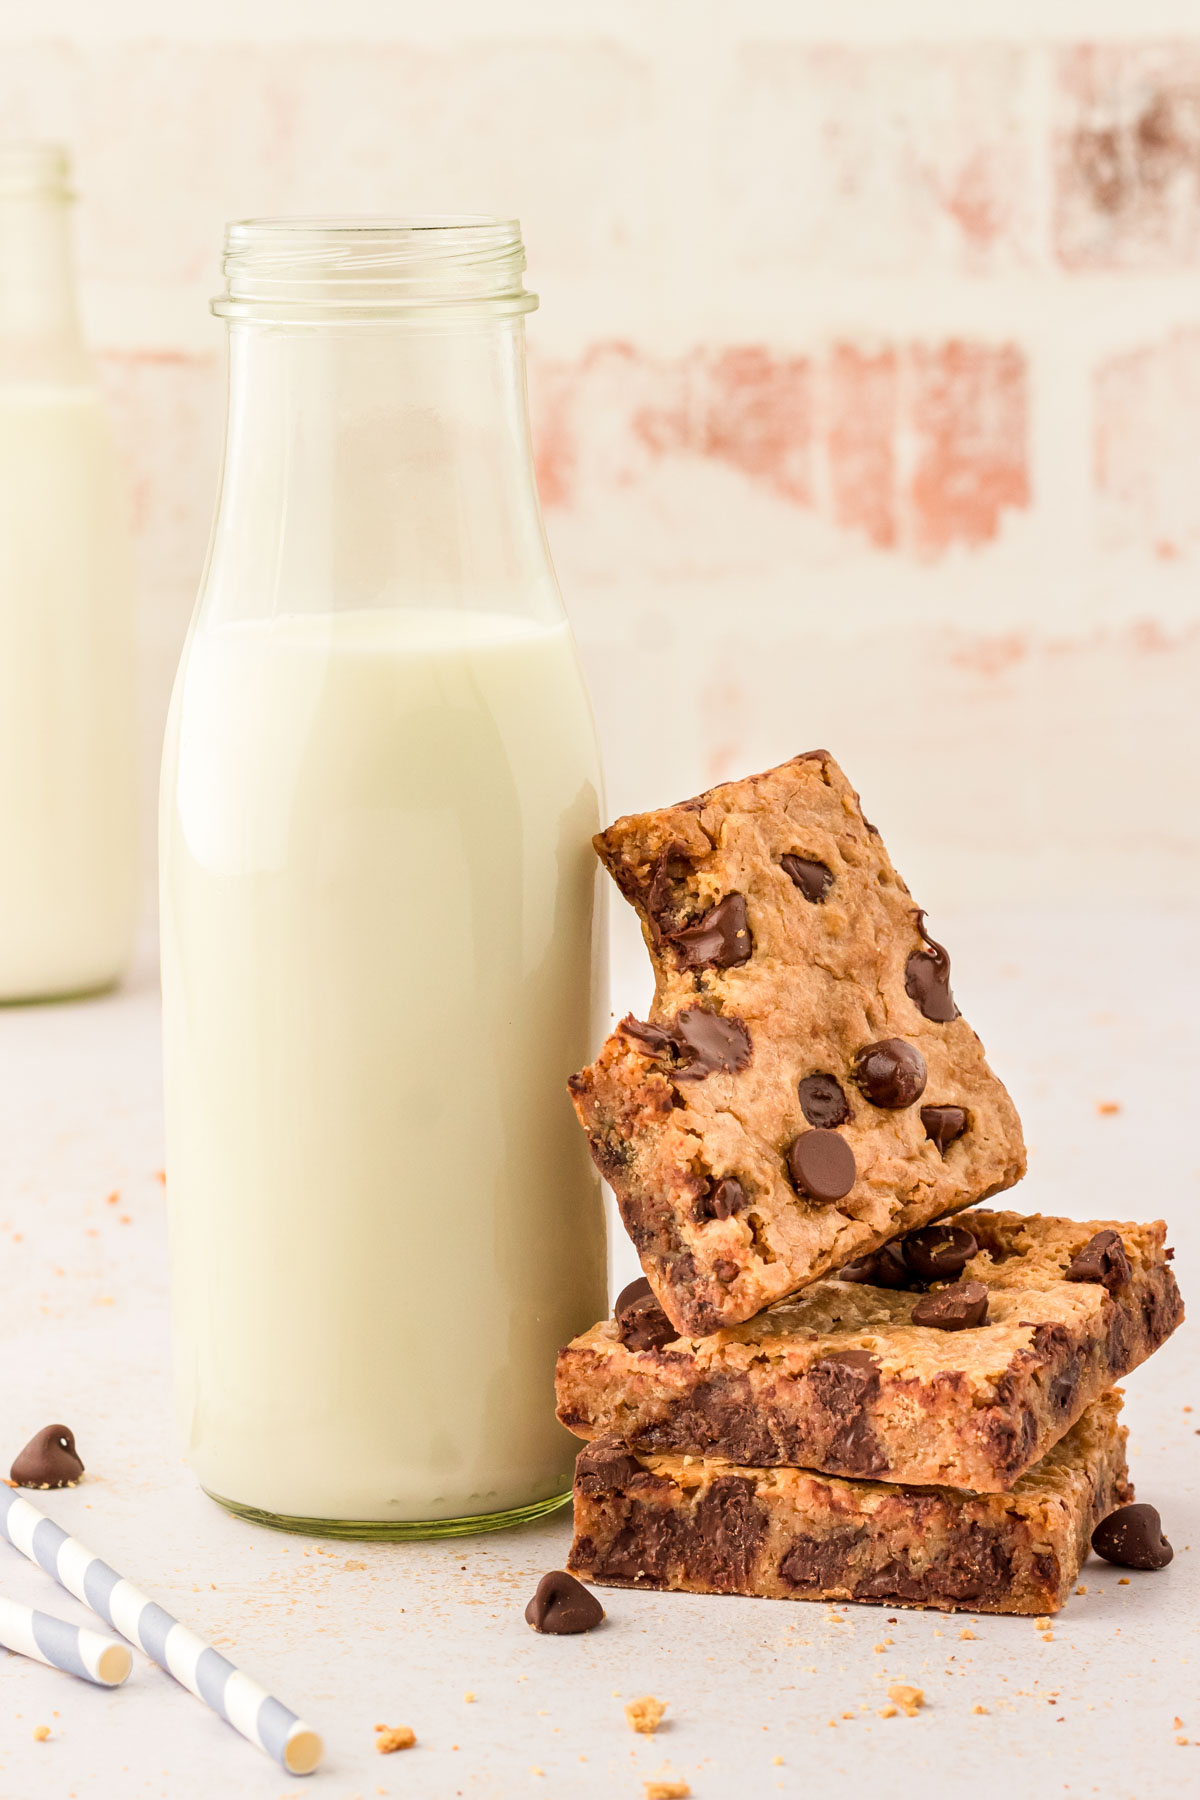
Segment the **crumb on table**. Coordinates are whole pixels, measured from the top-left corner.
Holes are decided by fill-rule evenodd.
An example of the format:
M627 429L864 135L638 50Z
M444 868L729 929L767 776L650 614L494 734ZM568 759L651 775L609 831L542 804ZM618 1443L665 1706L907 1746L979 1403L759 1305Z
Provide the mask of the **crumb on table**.
M657 1730L666 1710L666 1704L647 1694L631 1701L624 1706L625 1717L631 1729L642 1734L652 1734Z
M50 1736L50 1726L42 1724L35 1727L33 1731L33 1737L36 1742L45 1742Z
M413 1747L416 1742L415 1732L410 1726L385 1727L376 1726L376 1748L382 1755Z
M915 1717L924 1704L925 1697L922 1689L906 1684L894 1684L888 1688L888 1698L909 1717Z
M644 1781L644 1792L645 1800L690 1800L691 1790L686 1782L677 1778L660 1778Z

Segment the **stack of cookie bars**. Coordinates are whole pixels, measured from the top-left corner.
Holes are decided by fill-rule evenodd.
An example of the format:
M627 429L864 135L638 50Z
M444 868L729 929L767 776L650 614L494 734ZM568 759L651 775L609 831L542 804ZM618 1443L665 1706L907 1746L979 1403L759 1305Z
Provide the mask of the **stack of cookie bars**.
M602 860L640 916L657 983L649 1022L626 1018L570 1088L597 1165L612 1187L645 1272L603 1321L561 1351L557 1374L559 1418L588 1444L577 1460L571 1569L594 1583L1040 1615L1058 1609L1071 1589L1097 1523L1132 1498L1115 1384L1163 1343L1183 1317L1163 1227L965 1209L1017 1183L1026 1168L1020 1120L952 997L949 965L837 763L822 750L660 812L621 820L595 841Z

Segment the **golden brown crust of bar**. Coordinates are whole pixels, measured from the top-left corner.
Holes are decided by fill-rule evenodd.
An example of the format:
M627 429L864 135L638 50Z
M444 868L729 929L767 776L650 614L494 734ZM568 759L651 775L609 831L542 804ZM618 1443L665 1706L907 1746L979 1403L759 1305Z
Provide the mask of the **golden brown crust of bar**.
M1183 1305L1165 1253L1165 1225L1072 1220L981 1209L958 1215L954 1224L973 1232L979 1248L962 1273L989 1288L989 1322L975 1329L947 1332L911 1324L919 1294L825 1279L753 1320L707 1336L640 1351L626 1347L614 1320L596 1325L561 1351L556 1378L559 1420L583 1438L615 1433L642 1454L685 1453L756 1465L794 1464L843 1475L994 1491L1008 1490L1106 1389L1144 1361L1182 1321ZM1064 1272L1094 1234L1110 1228L1121 1235L1130 1270L1129 1284L1111 1293L1097 1282L1068 1281Z
M568 1566L583 1579L607 1585L794 1599L854 1600L899 1607L1036 1615L1058 1611L1072 1588L1098 1520L1133 1497L1124 1456L1125 1429L1117 1424L1120 1395L1114 1391L1093 1404L1067 1435L1005 1495L972 1494L941 1487L903 1488L785 1468L762 1469L681 1457L634 1457L612 1438L588 1447L578 1459L575 1486L575 1534Z
M683 1057L618 1030L570 1085L576 1109L659 1301L678 1329L701 1334L745 1319L881 1242L1013 1185L1025 1171L1024 1147L1016 1111L965 1018L930 1019L909 992L910 959L930 956L914 903L836 761L819 751L659 812L621 819L594 841L603 861L641 918L657 981L650 1023L668 1030L693 1008L743 1024L752 1045L747 1065L694 1078ZM814 1073L834 1076L853 1115L835 1127L855 1156L855 1182L843 1199L821 1202L798 1192L789 1175L787 1147L812 1126L801 1107L797 1084ZM855 1056L868 1045L897 1037L920 1051L928 1074L917 1102L892 1110L870 1103L855 1082ZM751 954L735 966L692 966L676 935L732 894L744 899ZM926 1133L921 1108L960 1106L968 1117L965 1131L941 1151ZM812 902L780 861L785 855L823 864L832 879L825 897ZM727 1175L742 1184L747 1203L734 1217L705 1218L706 1196Z

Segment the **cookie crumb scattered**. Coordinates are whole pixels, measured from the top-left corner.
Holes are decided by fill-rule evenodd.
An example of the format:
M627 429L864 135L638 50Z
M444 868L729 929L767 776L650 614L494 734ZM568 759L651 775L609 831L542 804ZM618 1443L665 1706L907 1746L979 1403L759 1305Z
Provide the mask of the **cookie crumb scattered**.
M986 1707L976 1702L971 1709L973 1714L978 1715L986 1715L988 1711Z
M1102 1116L1113 1116L1118 1114L1122 1111L1120 1102L1108 1100L1097 1103L1096 1112Z
M50 1735L50 1726L42 1724L35 1727L32 1734L35 1741L39 1742L43 1742L49 1739Z
M784 1762L783 1756L778 1754L773 1757L772 1762L773 1766L783 1766Z
M476 1695L474 1691L468 1690L464 1692L463 1699L465 1703L474 1703L476 1699Z
M1177 1735L1175 1738L1175 1744L1182 1746L1188 1746L1189 1740L1185 1735Z
M1182 1730L1183 1722L1179 1716L1175 1716L1173 1720L1173 1729L1177 1731Z
M915 1717L924 1704L925 1697L922 1689L906 1684L894 1684L888 1688L888 1699L893 1702L909 1717Z
M416 1742L415 1732L410 1726L386 1727L376 1726L376 1750L382 1754L387 1754L413 1747Z
M674 1778L647 1780L644 1784L644 1792L645 1800L690 1800L691 1790L685 1781Z
M1127 1577L1119 1578L1118 1585L1130 1585L1130 1578Z
M350 1559L344 1562L343 1567L345 1571L365 1571L366 1565L364 1562Z
M1077 1595L1086 1595L1088 1590L1087 1585L1082 1583L1077 1585L1075 1591Z
M898 1709L893 1705L889 1704L879 1710L879 1717L887 1719L897 1716Z
M963 1628L959 1634L960 1640L975 1640L977 1634L968 1628Z
M1043 1632L1049 1629L1051 1625L1051 1619L1047 1616L1040 1616L1035 1618L1034 1622L1035 1630Z
M652 1734L656 1732L666 1710L666 1704L647 1694L631 1701L624 1706L625 1717L631 1729L640 1734Z
M883 1654L886 1647L883 1643L878 1643L873 1646L873 1652L877 1654Z

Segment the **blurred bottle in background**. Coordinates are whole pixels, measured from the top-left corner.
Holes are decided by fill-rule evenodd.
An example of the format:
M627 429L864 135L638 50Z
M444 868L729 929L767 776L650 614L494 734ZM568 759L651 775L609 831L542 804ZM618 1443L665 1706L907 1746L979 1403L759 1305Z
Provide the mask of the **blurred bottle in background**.
M134 696L133 591L126 501L117 459L77 318L69 234L68 158L62 149L46 145L0 145L0 1002L99 990L117 980L128 960L136 920L138 888Z

